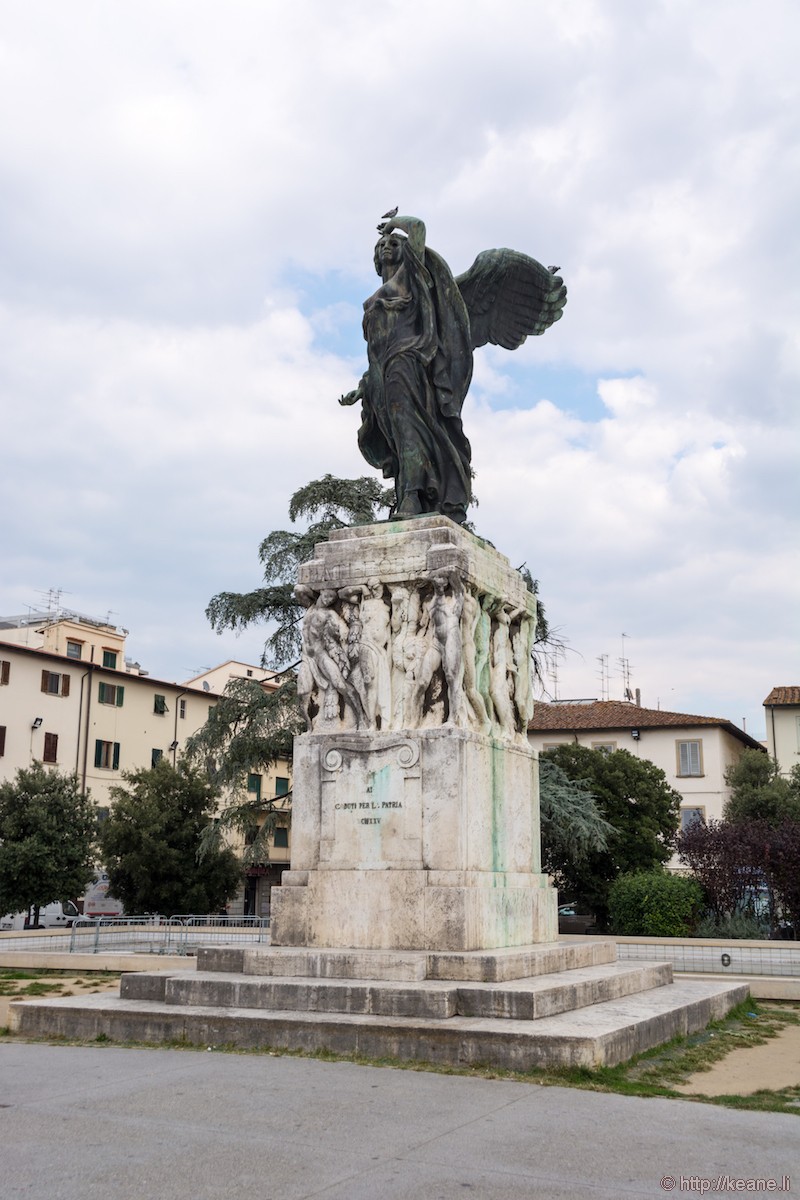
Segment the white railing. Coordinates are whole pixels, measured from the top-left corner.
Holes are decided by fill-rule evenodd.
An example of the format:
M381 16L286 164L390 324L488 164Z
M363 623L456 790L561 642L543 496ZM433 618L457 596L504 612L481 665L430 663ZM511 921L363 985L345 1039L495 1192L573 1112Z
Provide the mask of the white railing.
M193 914L177 914L168 918L158 915L131 917L77 918L71 929L69 951L85 953L118 952L137 952L186 955L192 953L198 946L249 943L264 943L269 941L269 918L255 917L237 917Z

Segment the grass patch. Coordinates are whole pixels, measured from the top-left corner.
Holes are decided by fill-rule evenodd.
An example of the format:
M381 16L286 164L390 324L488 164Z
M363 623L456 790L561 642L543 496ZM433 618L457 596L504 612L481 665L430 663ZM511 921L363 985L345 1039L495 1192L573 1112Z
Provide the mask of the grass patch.
M94 973L88 978L81 977L76 980L74 972L64 969L32 968L28 969L14 968L1 968L0 973L0 996L12 999L41 997L51 995L73 995L66 989L76 986L89 991L96 989L98 985L118 981L120 977L119 972L105 970Z
M20 988L18 994L22 996L29 996L33 997L49 995L55 993L60 993L63 989L63 984L59 982L54 982L50 983L39 980L35 980Z

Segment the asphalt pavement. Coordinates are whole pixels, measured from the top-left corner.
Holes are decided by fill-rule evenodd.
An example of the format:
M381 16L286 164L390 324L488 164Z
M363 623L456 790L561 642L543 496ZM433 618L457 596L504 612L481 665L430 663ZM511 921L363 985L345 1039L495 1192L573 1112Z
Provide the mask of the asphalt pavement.
M51 1045L7 1041L0 1044L0 1190L4 1200L219 1200L245 1196L260 1200L449 1200L471 1196L484 1200L649 1197L676 1195L721 1195L757 1189L746 1181L770 1179L800 1195L800 1120L788 1115L739 1112L689 1101L634 1098L504 1081L266 1055L239 1055L213 1051Z

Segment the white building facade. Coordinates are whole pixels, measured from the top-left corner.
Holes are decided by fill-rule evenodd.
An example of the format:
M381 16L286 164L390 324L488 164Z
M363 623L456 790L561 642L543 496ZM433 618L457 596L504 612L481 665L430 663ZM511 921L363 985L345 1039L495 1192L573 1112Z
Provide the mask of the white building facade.
M18 769L30 767L35 761L77 775L82 791L88 791L101 814L113 804L112 787L124 784L123 772L154 766L162 757L175 766L189 737L201 730L231 675L253 679L268 688L277 686L260 667L231 661L181 684L156 678L124 659L126 630L76 615L49 617L42 616L0 620L0 782L13 779ZM268 862L248 873L242 893L230 910L260 914L269 910L269 889L289 864L290 832L288 818L271 839ZM248 774L247 795L264 799L290 794L290 769L287 763L276 763L268 770Z
M768 754L777 760L782 776L788 776L793 766L800 764L800 686L781 686L773 688L764 703L766 722Z
M669 785L681 794L681 827L695 820L721 819L730 791L725 782L725 772L736 763L745 749L764 751L764 746L728 720L648 709L629 702L605 701L576 701L550 704L537 701L529 730L529 743L539 751L567 743L575 743L595 749L625 749L636 757L648 760L664 771Z

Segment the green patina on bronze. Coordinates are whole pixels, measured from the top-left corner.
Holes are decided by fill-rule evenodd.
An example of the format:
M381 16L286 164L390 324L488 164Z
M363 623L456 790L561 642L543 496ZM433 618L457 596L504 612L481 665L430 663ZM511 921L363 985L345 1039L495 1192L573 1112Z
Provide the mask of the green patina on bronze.
M357 438L365 460L395 482L395 515L401 519L437 512L463 524L471 497L471 447L462 427L461 410L472 376L473 350L489 342L513 351L530 335L541 334L561 317L568 293L556 268L548 268L522 253L506 249L484 250L467 272L455 278L443 258L426 245L426 225L416 217L396 215L395 208L378 227L381 236L375 248L374 263L383 284L364 304L363 330L368 349L368 368L357 387L339 400L344 406L362 402L362 421Z

